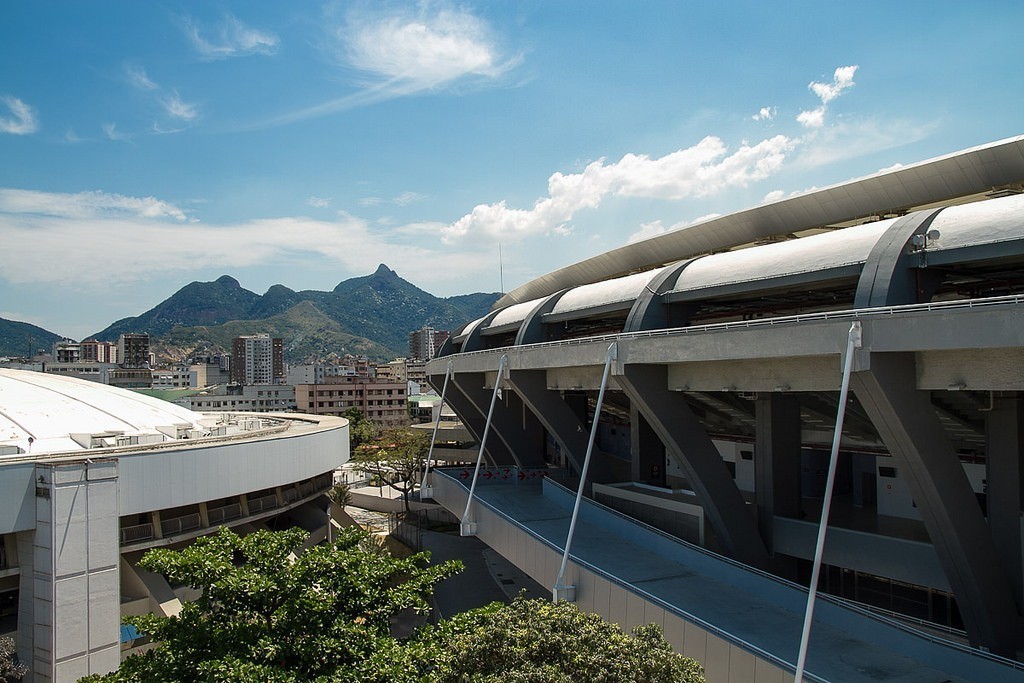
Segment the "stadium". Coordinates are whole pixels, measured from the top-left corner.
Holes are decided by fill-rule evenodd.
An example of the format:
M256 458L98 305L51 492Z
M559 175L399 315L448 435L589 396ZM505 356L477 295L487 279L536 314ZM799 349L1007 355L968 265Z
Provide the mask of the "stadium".
M627 627L658 622L676 648L704 663L709 681L782 681L794 677L821 513L831 505L807 663L807 680L1021 680L1024 595L1021 524L1024 440L1024 137L1016 137L758 206L627 245L546 274L506 294L488 314L456 332L428 367L431 382L482 446L484 468L439 469L426 491L463 520L463 533L475 534L554 592ZM833 495L825 501L831 448L840 423ZM574 499L589 452L582 507L574 513Z

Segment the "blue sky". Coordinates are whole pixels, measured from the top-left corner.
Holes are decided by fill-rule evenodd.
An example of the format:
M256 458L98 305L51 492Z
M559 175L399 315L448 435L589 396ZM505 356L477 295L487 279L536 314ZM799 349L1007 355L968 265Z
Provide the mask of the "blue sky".
M148 309L189 282L230 274L258 294L277 282L295 289L327 289L386 263L412 283L438 296L512 288L546 272L646 236L794 193L1024 133L1024 2L573 2L125 2L5 2L0 7L0 317L26 321L77 338Z

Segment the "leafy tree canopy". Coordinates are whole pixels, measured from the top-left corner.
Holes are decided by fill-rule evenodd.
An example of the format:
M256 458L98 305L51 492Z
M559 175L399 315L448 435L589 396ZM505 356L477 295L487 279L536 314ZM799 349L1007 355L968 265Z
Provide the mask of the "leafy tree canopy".
M367 543L368 533L354 527L341 530L334 544L315 546L296 558L291 552L305 540L305 531L257 532L243 538L226 528L181 550L153 549L140 560L141 568L165 575L170 582L203 589L200 599L186 604L176 617L134 616L126 620L161 646L127 658L116 673L84 680L116 682L281 681L420 681L424 660L416 643L403 643L390 636L391 619L406 609L426 612L434 584L460 570L457 561L427 568L425 553L399 559Z
M698 683L704 681L700 663L673 652L656 624L637 627L631 636L599 616L582 612L571 602L554 603L540 599L528 600L520 597L507 605L499 603L457 615L438 625L432 635L436 642L438 657L434 680L438 683L574 683L580 681L591 683Z
M426 568L424 553L400 560L381 550L365 532L353 527L342 530L334 544L317 546L296 557L290 552L305 539L305 531L258 532L243 538L226 529L181 550L151 549L139 564L145 569L165 575L170 581L203 589L201 598L185 605L177 617L137 616L126 619L160 645L127 658L115 673L83 679L86 683L300 682L421 683L704 683L699 663L672 652L657 626L639 626L631 636L597 616L580 612L573 604L519 598L510 604L495 603L419 629L406 640L391 636L391 620L405 609L425 610L433 585L460 569L457 562Z

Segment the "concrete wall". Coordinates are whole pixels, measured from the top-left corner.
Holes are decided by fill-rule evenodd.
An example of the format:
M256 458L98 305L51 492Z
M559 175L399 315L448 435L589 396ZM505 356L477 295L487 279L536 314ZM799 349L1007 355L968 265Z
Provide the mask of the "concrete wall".
M582 610L594 613L630 632L637 626L652 623L657 624L674 650L699 661L705 669L706 680L715 683L785 683L794 680L794 676L768 660L757 656L654 602L628 590L593 569L569 562L563 582L576 587L576 602ZM555 584L561 560L561 552L479 502L474 507L474 515L477 525L477 537L528 574L542 586L550 587ZM451 510L463 510L468 494L466 490L448 478L438 477L435 486L435 497Z

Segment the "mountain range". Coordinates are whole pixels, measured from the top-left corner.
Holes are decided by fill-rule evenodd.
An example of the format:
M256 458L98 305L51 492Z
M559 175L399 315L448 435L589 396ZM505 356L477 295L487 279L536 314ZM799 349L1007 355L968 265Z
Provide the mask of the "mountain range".
M89 337L105 341L116 341L121 333L148 333L158 360L177 360L192 353L230 351L232 338L246 334L266 333L284 340L286 361L294 363L315 361L348 353L365 355L377 361L407 355L409 333L426 325L441 330L452 330L485 314L501 295L497 293L479 293L443 298L435 297L403 279L382 263L373 274L343 281L330 291L307 290L295 291L283 285L273 285L263 296L243 288L235 278L225 275L212 282L192 282L155 307L138 316L121 319ZM0 354L23 355L27 331L20 328L14 330L8 345L5 322L0 320ZM60 337L39 328L31 334L37 347L51 344Z

